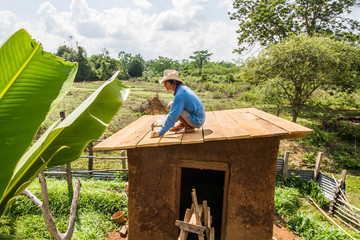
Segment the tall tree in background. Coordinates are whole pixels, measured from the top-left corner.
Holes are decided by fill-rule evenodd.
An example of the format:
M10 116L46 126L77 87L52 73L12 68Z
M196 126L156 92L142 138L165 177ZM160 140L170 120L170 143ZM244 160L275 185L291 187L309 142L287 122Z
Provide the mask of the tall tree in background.
M100 80L105 80L109 78L114 73L119 69L119 61L110 57L109 52L106 48L104 48L101 54L93 55L90 57L90 61L92 66L93 71L96 73L96 77Z
M165 69L176 69L177 64L178 66L177 62L169 58L161 56L160 56L156 59L152 59L148 61L147 62L147 71L151 73L149 74L156 75L162 75Z
M66 44L63 45L58 48L56 54L57 56L62 58L67 61L72 62L77 62L78 64L78 71L76 76L75 79L76 82L83 81L87 81L91 78L92 72L92 71L89 60L88 61L87 54L85 48L81 46L76 42L74 44L74 37L70 36ZM75 50L74 45L76 45L77 51Z
M291 36L283 42L271 45L256 58L249 61L243 69L243 77L251 83L259 85L263 85L270 81L275 81L280 90L278 95L285 95L291 106L292 116L292 121L296 122L298 116L301 110L316 89L321 88L326 88L350 92L359 87L360 75L359 69L360 63L360 47L351 45L343 41L339 42L326 37L312 37L305 35Z
M193 52L194 56L190 56L190 60L191 59L195 60L193 61L195 65L195 66L199 68L199 77L202 73L202 69L204 64L210 60L210 56L214 53L209 53L208 50L199 50L201 51L197 51Z
M87 56L85 48L81 47L82 46L77 46L78 52L77 50L76 58L76 62L78 62L78 71L76 77L75 76L75 81L87 81L90 79L91 75L91 67L88 59Z
M143 73L144 69L144 65L142 61L137 58L133 58L130 62L129 65L128 74L132 77L141 77Z
M360 42L360 22L344 16L351 12L351 8L355 7L359 7L359 0L235 0L233 4L234 12L230 13L230 19L239 21L238 38L238 49L234 50L240 53L250 46L252 46L256 43L266 46L283 40L287 37L294 33L304 33L310 35L319 34L329 36L334 36L338 39L345 40L349 42Z
M130 77L141 77L145 67L145 61L141 55L142 54L137 54L134 56L131 54L124 51L120 51L118 55L120 63L120 69L122 73L119 75L123 76L123 78L127 79Z

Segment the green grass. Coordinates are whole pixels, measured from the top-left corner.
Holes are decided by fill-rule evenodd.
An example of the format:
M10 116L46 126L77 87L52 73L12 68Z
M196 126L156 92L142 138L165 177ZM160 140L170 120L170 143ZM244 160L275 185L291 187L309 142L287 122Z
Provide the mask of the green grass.
M334 240L341 239L345 240L350 238L338 228L331 223L304 197L308 196L306 189L299 187L298 183L292 181L284 185L278 182L275 192L275 213L283 217L285 221L287 228L296 234L306 239L311 240L333 239ZM359 238L360 235L356 235L357 233L343 226L352 236ZM314 191L310 193L312 195L317 195ZM286 185L294 185L292 186L284 186Z
M111 221L110 217L119 210L124 211L127 217L127 197L123 191L125 182L115 181L81 180L81 188L74 234L72 239L102 239L110 232L118 229L120 225ZM11 234L23 237L20 239L52 239L45 226L45 222L39 208L32 202L23 195L15 201L0 219L0 234ZM65 180L47 179L49 192L50 210L60 231L64 233L67 227L71 201L67 193L67 184ZM38 182L34 181L28 189L33 193L41 200L41 190Z

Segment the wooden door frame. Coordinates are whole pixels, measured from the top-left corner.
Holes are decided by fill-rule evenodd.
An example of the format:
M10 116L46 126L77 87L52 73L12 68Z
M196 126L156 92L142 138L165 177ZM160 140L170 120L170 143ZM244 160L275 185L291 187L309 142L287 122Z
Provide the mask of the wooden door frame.
M208 162L189 160L180 160L177 165L176 174L177 174L176 179L176 195L177 193L176 200L176 219L179 219L180 215L180 207L181 185L181 175L182 168L186 168L201 169L209 170L224 171L224 182L223 201L222 212L221 235L221 240L225 240L225 233L227 206L228 187L229 183L230 171L230 164L226 163L214 162ZM175 232L177 233L177 228Z

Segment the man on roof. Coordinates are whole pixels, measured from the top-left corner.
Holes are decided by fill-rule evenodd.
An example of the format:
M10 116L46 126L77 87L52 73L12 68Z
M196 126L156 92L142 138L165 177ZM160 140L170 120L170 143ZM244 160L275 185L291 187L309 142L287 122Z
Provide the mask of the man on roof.
M166 119L164 124L158 132L154 131L151 133L151 137L160 137L168 131L172 131L178 134L185 133L195 132L195 128L200 128L204 124L205 120L205 110L202 102L198 96L188 87L182 85L182 81L179 76L179 73L175 70L164 70L164 76L159 79L159 83L163 83L163 84L167 91L171 91L174 92L174 100L169 105L169 113Z

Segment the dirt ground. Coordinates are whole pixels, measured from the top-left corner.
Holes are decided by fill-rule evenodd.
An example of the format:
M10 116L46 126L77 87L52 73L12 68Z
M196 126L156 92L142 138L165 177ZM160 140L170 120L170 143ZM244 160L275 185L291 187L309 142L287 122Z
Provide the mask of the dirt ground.
M293 233L286 229L285 224L281 217L276 215L275 216L275 220L273 228L273 240L300 240L301 238L297 236ZM114 232L107 236L107 239L112 240L127 240L127 238L123 238L121 237L119 232Z
M301 238L297 236L293 233L288 230L285 226L285 224L283 220L280 216L275 215L275 221L273 227L273 240L300 240Z

